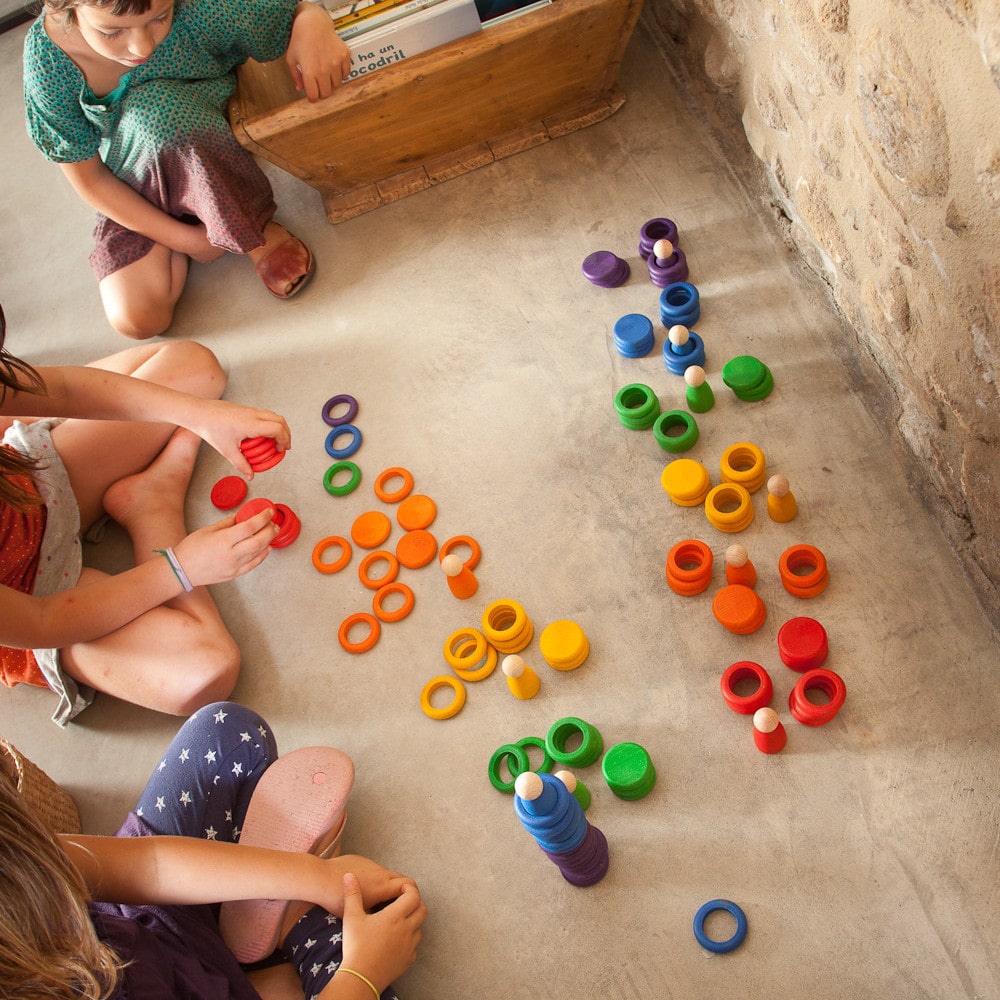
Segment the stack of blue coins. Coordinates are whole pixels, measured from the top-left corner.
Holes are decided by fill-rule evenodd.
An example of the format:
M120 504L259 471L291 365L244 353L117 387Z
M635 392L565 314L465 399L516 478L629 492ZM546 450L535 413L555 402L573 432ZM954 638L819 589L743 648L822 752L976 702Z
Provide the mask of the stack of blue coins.
M583 260L582 269L584 276L592 283L600 287L610 288L622 285L629 277L631 272L628 262L609 251L594 251Z
M615 323L613 330L614 343L617 350L623 357L634 358L643 357L651 351L655 342L653 323L643 314L630 313L619 318Z

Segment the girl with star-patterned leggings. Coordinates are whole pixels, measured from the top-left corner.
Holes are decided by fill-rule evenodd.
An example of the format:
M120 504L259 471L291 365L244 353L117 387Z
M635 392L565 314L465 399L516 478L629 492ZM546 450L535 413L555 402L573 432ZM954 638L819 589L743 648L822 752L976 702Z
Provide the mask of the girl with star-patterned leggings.
M414 962L426 910L414 881L357 855L324 859L311 853L242 845L238 843L259 782L279 758L274 737L261 716L236 703L220 702L201 709L182 726L116 837L68 836L54 838L32 817L9 782L0 779L0 847L14 859L9 870L24 873L0 902L0 935L12 945L8 953L23 956L23 971L0 962L0 994L35 1000L64 993L100 1000L147 1000L182 997L186 1000L254 1000L297 995L322 1000L363 1000L396 998L389 984ZM248 971L240 965L220 931L218 902L251 899L250 908L286 899L305 901L281 904L274 931L279 950L264 970ZM53 913L65 914L66 935L55 940L50 932Z

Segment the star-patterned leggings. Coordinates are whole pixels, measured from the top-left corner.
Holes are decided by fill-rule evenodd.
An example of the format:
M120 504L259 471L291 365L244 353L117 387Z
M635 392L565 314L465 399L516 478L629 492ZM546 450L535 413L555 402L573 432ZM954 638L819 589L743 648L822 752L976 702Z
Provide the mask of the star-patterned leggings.
M277 744L266 722L254 711L232 702L219 702L200 709L183 724L139 798L135 813L155 834L188 836L237 843L251 796L263 772L278 758ZM299 971L306 1000L314 999L333 977L342 960L342 920L316 906L300 919L284 942L287 957ZM391 987L382 993L383 1000L397 1000Z

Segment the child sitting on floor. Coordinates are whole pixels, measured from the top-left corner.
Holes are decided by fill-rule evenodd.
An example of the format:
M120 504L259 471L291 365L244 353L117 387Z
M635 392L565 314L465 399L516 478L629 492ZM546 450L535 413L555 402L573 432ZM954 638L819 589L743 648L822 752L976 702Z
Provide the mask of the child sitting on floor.
M225 701L202 708L184 724L116 837L55 836L43 827L3 773L0 786L0 996L31 1000L255 1000L289 996L288 977L295 977L299 997L334 1000L394 1000L390 983L413 964L427 911L414 881L360 856L337 856L354 769L349 756L327 747L304 748L279 757L270 728L255 712ZM280 963L257 973L244 973L233 950L247 957L271 955ZM243 900L225 932L220 929L217 903L223 900L222 918L234 900Z
M288 298L300 291L314 271L313 257L305 245L273 220L275 206L270 183L253 158L235 139L227 118L227 102L235 87L235 68L249 58L267 62L284 54L297 84L311 101L328 96L349 74L350 55L326 11L315 3L275 0L46 0L42 14L29 28L23 50L27 131L44 157L59 164L74 190L99 213L91 257L105 311L113 327L125 336L143 340L167 330L187 277L190 258L205 264L228 252L247 255L267 289L277 298Z
M244 437L267 436L283 451L291 444L287 422L276 413L220 401L227 379L214 355L199 344L184 341L137 346L84 367L32 367L5 351L5 322L0 308L0 630L0 681L10 686L21 683L51 688L60 698L53 719L63 725L89 704L95 689L167 714L183 715L232 693L241 657L206 586L235 578L262 563L278 530L266 510L239 524L232 516L188 534L184 517L185 497L202 438L208 441L247 477L253 474L238 445ZM110 515L131 537L136 567L112 576L82 566L81 535Z

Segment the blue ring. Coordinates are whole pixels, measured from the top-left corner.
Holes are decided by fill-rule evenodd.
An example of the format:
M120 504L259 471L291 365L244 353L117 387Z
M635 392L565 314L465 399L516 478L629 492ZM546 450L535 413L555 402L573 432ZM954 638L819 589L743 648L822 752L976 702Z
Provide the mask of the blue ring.
M360 430L354 425L349 423L344 423L332 428L326 437L325 447L327 454L332 458L340 460L351 457L361 445L362 437ZM334 443L337 439L346 434L350 434L352 438L351 442L344 448L334 448Z
M746 938L748 927L747 919L744 912L736 903L723 899L714 899L703 904L698 910L694 918L693 929L696 939L703 948L711 952L720 954L732 951L739 947ZM724 910L728 912L736 919L737 925L735 933L728 939L724 941L715 941L707 936L704 929L704 922L708 915L719 910Z

